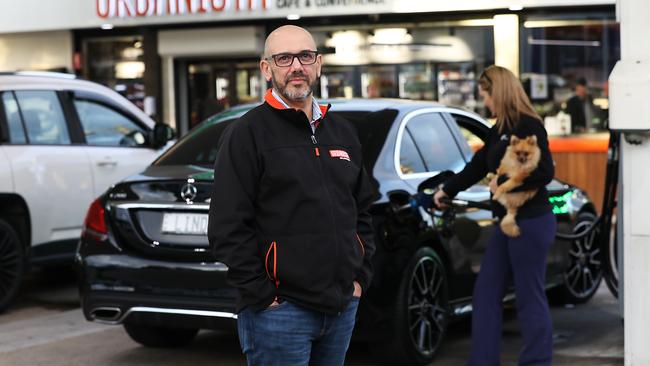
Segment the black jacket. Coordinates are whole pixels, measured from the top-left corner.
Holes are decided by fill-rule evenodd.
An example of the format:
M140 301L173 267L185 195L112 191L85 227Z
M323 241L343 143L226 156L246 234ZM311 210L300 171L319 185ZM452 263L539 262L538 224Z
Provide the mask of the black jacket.
M512 134L521 138L532 135L536 135L538 145L541 151L541 157L538 166L524 182L521 186L517 187L512 191L519 191L537 188L538 191L536 195L519 208L517 218L532 218L548 212L552 210L548 197L546 186L554 178L554 165L548 144L548 139L546 131L542 123L531 116L523 115L512 130L505 129L501 134L496 125L491 128L485 146L478 151L462 171L444 183L443 190L448 196L453 197L459 192L468 188L486 176L488 172L495 173L507 148ZM502 218L506 213L505 208L496 201L491 201L492 209L495 216ZM498 179L498 184L504 183L507 177L501 175Z
M362 162L361 147L354 127L341 117L326 113L313 135L304 112L274 107L267 102L247 113L227 128L221 140L215 164L214 187L210 207L208 237L216 258L228 266L228 283L239 290L238 312L247 306L257 311L266 308L275 298L286 299L313 310L336 314L344 310L353 294L353 281L358 281L365 292L371 280L372 270L370 261L375 249L369 207L375 198Z

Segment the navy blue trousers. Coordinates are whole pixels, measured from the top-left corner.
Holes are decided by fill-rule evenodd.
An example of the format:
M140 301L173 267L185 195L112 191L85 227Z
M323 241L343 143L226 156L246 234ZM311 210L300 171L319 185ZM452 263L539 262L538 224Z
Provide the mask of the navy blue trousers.
M551 365L552 353L552 325L548 303L544 287L547 254L554 241L556 230L556 219L551 212L534 218L517 220L522 234L516 238L507 237L497 226L485 253L474 289L472 321L472 347L468 366L495 366L500 364L500 350L502 331L503 298L509 284L514 282L517 313L524 344L519 359L519 365L534 366Z

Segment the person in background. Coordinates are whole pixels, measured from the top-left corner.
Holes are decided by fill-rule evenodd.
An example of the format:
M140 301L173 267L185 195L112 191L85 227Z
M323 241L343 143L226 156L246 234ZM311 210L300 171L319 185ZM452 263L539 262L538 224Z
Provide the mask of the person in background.
M360 143L353 125L338 115L327 113L329 106L319 106L312 95L321 70L322 58L310 33L299 27L288 25L275 30L268 35L260 66L262 73L273 86L267 91L264 103L248 112L227 128L220 142L215 164L215 178L209 213L208 237L216 259L228 265L227 282L238 290L237 321L241 347L249 366L291 366L296 365L343 366L353 329L360 297L369 287L372 274L371 259L375 249L369 208L376 198L363 164Z
M567 112L571 117L572 133L582 133L587 131L591 126L592 121L595 116L595 112L592 101L592 97L588 93L586 78L581 78L577 80L574 90L575 95L568 100L566 106Z
M517 312L523 338L523 348L520 355L519 365L551 366L552 350L552 324L544 286L547 255L555 237L556 229L556 220L549 203L546 185L553 179L554 169L546 132L541 119L535 111L520 82L512 72L500 66L490 66L478 77L479 93L486 107L496 119L496 124L491 128L485 145L475 153L472 159L463 170L445 182L433 197L436 207L446 207L441 200L446 197L453 197L482 179L490 172L495 173L513 135L522 138L535 135L541 152L540 162L524 183L512 191L537 189L537 194L518 209L517 223L521 231L520 236L512 238L503 233L499 225L494 225L494 232L485 252L473 293L472 332L472 346L468 366L491 366L500 365L500 353L503 301L508 286L514 282ZM501 220L506 214L505 208L496 201L491 201L493 215ZM494 194L497 186L507 180L507 176L495 176L490 183L490 191Z

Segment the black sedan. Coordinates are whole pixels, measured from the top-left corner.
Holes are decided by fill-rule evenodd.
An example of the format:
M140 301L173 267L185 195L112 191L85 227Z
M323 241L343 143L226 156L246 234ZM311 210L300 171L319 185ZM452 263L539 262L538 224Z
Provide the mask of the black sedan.
M478 208L457 206L448 212L431 214L422 208L402 209L422 182L444 170L459 171L483 143L490 125L475 114L433 103L387 100L332 101L331 113L343 114L356 128L363 146L364 159L380 197L371 208L376 232L377 252L374 258L375 275L371 287L363 297L354 338L380 344L375 348L404 364L427 364L441 346L449 321L471 312L472 289L488 239L495 224L490 211ZM244 106L224 112L204 122L179 141L144 171L117 184L94 202L89 209L76 258L84 315L90 321L122 325L134 340L146 346L163 347L179 346L191 341L199 329L216 329L233 324L235 291L225 284L226 266L213 259L206 235L212 180L220 178L212 173L219 137L225 128L253 106ZM576 303L587 301L595 292L601 280L600 253L589 236L579 241L557 241L547 258L547 284L552 300ZM595 207L582 190L554 180L548 187L560 230L567 233L584 231L595 218ZM482 182L459 194L459 199L481 202L489 201L489 188Z

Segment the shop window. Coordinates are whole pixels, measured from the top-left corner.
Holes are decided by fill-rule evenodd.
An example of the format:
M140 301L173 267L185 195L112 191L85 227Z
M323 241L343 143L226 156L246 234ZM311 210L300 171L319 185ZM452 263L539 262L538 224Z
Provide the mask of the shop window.
M236 79L238 103L240 104L257 102L261 100L260 90L261 92L261 75L259 67L242 69L236 71Z
M572 132L592 132L606 129L608 124L608 77L620 55L620 34L619 25L612 20L530 20L525 22L522 34L524 46L522 50L522 81L537 111L545 120L550 134L562 134Z
M318 91L320 98L352 98L359 95L354 91L355 80L355 71L354 67L323 67Z
M439 113L427 113L413 117L407 124L406 128L412 136L429 172L436 172L450 169L456 171L463 167L465 162L450 130Z
M367 66L362 68L361 77L361 96L364 98L398 98L396 87L396 66Z
M421 64L417 65L406 65L400 66L400 70L398 78L399 97L402 98L420 100L434 100L435 96L434 83L434 78L431 65L427 64Z
M438 99L440 103L453 106L462 106L471 109L475 109L477 105L475 96L476 94L476 73L474 63L458 63L456 64L447 64L439 65L437 74L438 84Z
M81 99L75 99L74 104L81 123L87 144L93 146L112 146L133 147L147 145L146 132L131 119L109 107L94 101Z
M121 94L140 108L144 110L144 101L146 94L144 84L144 78L145 67L142 36L126 37L104 39L88 39L84 41L84 51L86 64L84 76L88 79L105 85Z
M28 138L30 144L57 145L69 145L71 142L64 113L63 112L57 94L50 91L16 91L15 93L24 122Z
M494 57L494 46L493 27L484 25L468 26L464 25L452 26L443 25L437 26L410 25L402 23L398 26L389 24L377 24L372 27L334 26L329 29L314 29L312 33L323 56L323 75L318 93L323 97L401 98L419 100L438 100L445 104L477 110L481 107L477 100L475 79L478 71L493 63Z
M17 103L14 96L12 92L4 92L2 96L6 118L8 123L9 133L9 142L13 144L26 144L26 138L19 111Z

